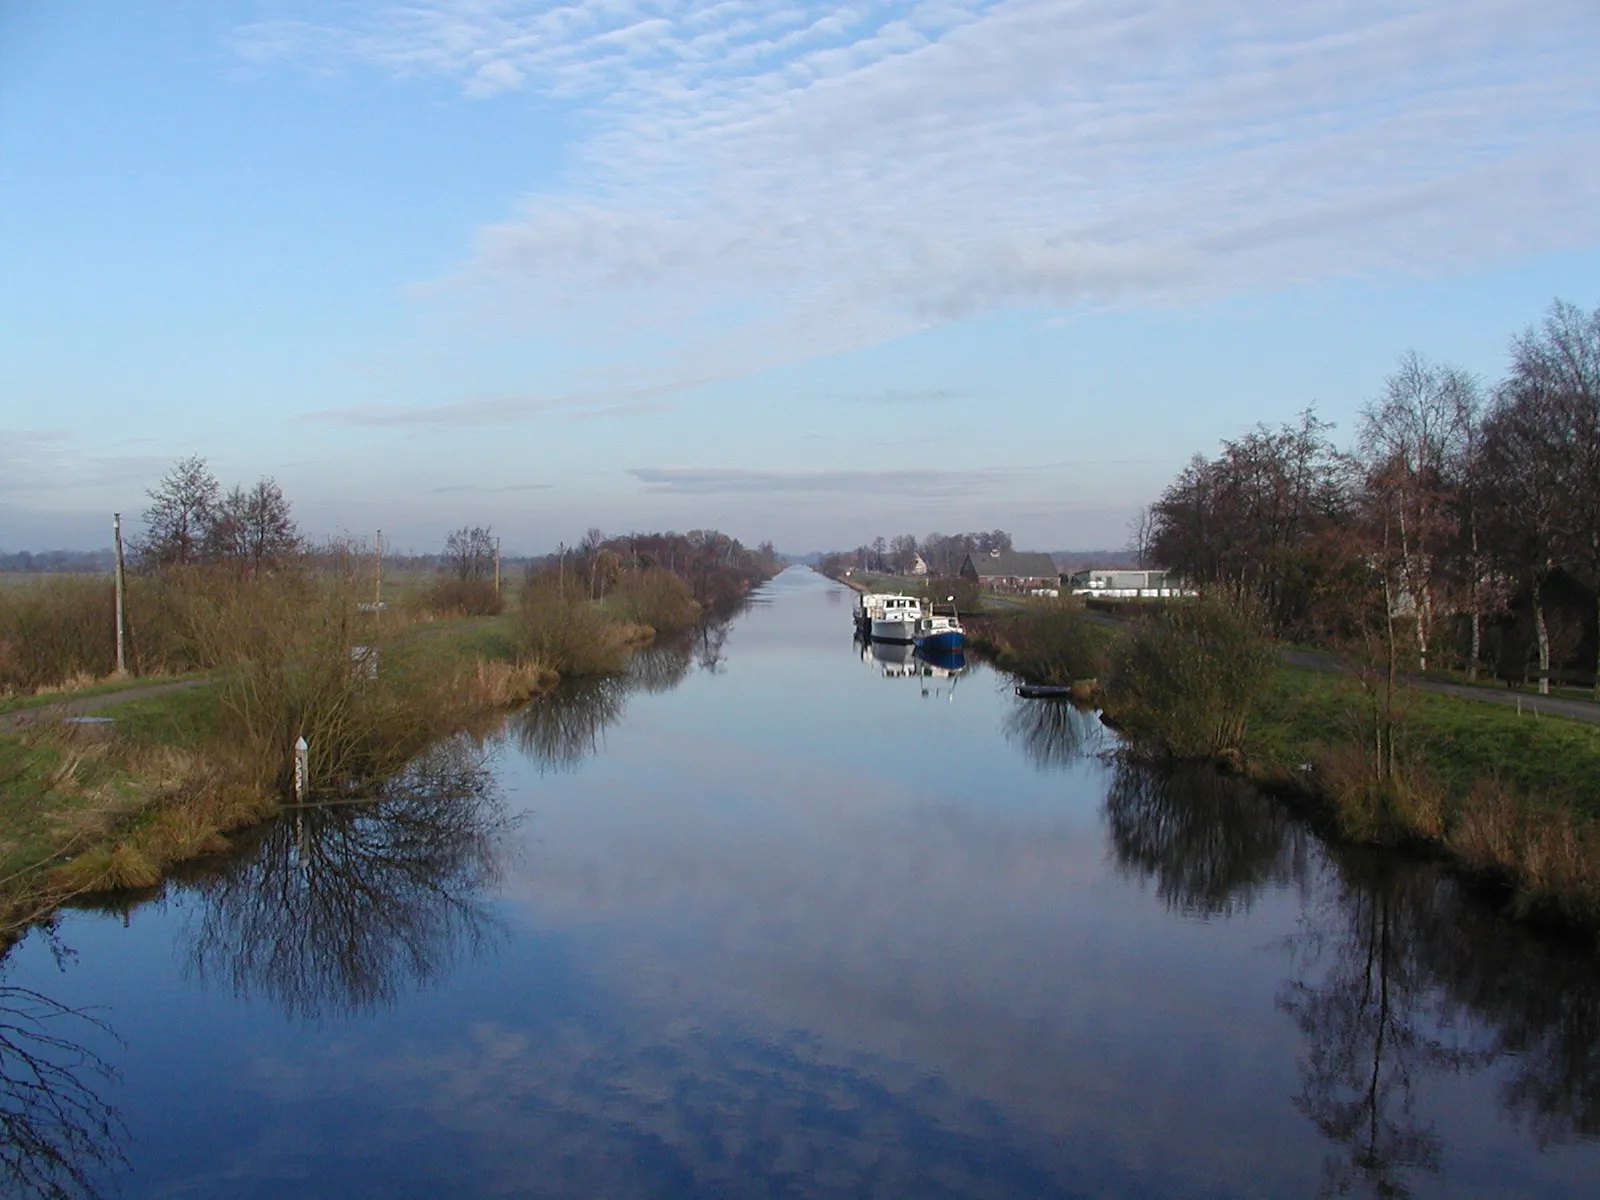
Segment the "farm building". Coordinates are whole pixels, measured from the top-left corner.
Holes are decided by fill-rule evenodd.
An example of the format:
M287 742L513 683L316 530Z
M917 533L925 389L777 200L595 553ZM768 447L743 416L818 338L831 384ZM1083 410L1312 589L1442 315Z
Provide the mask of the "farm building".
M1100 596L1111 598L1166 597L1194 594L1176 573L1163 569L1090 568L1076 572L1067 580L1070 594Z
M1059 587L1059 574L1049 554L1039 552L996 551L968 554L963 561L960 573L962 577L976 581L986 588L999 591L1031 591L1037 589L1055 589Z

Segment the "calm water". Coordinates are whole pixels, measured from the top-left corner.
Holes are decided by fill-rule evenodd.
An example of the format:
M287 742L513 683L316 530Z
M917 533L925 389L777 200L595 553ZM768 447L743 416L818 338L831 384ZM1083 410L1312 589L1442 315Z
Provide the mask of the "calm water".
M67 913L52 936L31 935L0 966L0 1193L25 1194L18 1173L126 1197L575 1196L1584 1196L1600 1189L1600 973L1592 956L1528 937L1424 867L1328 848L1278 806L1224 780L1119 769L1096 722L1055 704L1015 700L1004 678L977 667L958 678L908 677L852 647L844 591L798 568L781 575L727 631L642 657L630 679L569 693L516 716L489 742L441 746L373 808L326 809L267 828L237 861L199 871L127 911Z

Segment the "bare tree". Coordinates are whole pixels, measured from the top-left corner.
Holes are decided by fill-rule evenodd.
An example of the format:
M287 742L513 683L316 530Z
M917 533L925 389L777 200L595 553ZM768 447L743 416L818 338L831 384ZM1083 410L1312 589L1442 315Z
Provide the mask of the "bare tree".
M889 552L893 568L897 573L908 574L913 569L917 555L917 541L914 535L902 534L895 537L890 541Z
M282 563L301 551L302 541L281 488L270 478L262 478L249 490L236 486L224 497L216 511L207 535L207 557L234 562L254 575Z
M492 576L494 557L494 539L490 527L463 527L447 535L444 550L444 559L449 570L460 580L483 580Z
M1387 379L1383 398L1365 409L1359 438L1368 474L1383 475L1385 484L1371 494L1391 506L1399 588L1412 613L1419 667L1426 671L1450 546L1455 542L1457 509L1449 502L1450 468L1462 458L1464 445L1470 441L1469 425L1476 412L1476 381L1463 370L1433 364L1411 351Z
M1522 581L1528 592L1538 648L1541 692L1548 692L1551 657L1543 594L1546 581L1554 569L1565 518L1565 500L1558 485L1566 452L1558 419L1544 392L1503 387L1484 426L1482 460L1486 497L1485 518L1494 555L1505 571Z
M220 486L202 457L192 456L177 462L156 487L147 492L153 503L144 512L145 534L136 544L137 551L146 564L154 566L185 565L200 562L204 556L208 534L214 522L219 503Z
M1513 343L1513 364L1505 387L1512 404L1538 410L1537 426L1544 438L1540 451L1547 474L1544 482L1556 501L1553 551L1594 590L1597 618L1600 623L1600 307L1591 314L1560 300L1553 303L1541 328L1528 330ZM1595 692L1600 699L1600 660L1597 656Z
M1128 549L1135 555L1137 566L1146 567L1154 564L1154 553L1155 520L1150 506L1141 506L1129 521L1128 530Z

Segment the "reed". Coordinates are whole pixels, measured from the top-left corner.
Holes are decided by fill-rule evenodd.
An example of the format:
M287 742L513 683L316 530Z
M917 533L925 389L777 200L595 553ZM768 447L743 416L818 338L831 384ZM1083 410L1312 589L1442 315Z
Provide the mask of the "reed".
M63 577L0 590L0 692L29 693L77 679L101 677L110 674L115 665L113 588L110 579L95 577Z

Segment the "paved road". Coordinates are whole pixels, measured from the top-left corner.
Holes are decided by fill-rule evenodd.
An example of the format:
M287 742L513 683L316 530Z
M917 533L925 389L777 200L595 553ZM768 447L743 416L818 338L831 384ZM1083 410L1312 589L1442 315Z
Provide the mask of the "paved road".
M193 688L211 681L206 679L191 679L160 684L138 685L111 692L67 699L56 703L23 709L0 715L0 731L15 731L40 721L87 714L112 706Z

